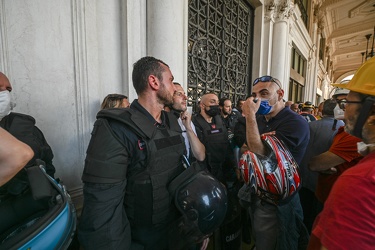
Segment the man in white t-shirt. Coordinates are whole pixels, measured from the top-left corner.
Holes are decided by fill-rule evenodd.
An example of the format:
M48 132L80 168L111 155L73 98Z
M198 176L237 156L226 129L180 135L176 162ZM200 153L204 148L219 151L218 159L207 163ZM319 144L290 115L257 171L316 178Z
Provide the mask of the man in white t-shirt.
M186 155L190 162L194 158L199 161L204 161L205 157L205 147L200 141L196 135L195 127L191 120L191 114L187 110L187 97L184 90L180 84L174 81L175 88L176 90L173 96L173 103L172 107L166 107L165 109L175 113L178 118L178 122L182 130L182 134L185 140L186 150Z

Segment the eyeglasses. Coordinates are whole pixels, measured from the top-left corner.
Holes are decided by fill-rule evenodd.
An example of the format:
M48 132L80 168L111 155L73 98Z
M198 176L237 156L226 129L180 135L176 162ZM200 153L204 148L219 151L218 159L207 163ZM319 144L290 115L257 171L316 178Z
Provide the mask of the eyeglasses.
M349 103L356 103L360 104L358 103L363 103L363 101L349 101L345 99L340 99L342 100L337 100L337 104L338 104L340 109L345 110L346 105Z
M281 87L279 83L279 80L275 78L274 78L271 76L261 76L263 77L256 78L253 83L253 87L254 86L260 82L272 82L276 83L276 84L280 89Z

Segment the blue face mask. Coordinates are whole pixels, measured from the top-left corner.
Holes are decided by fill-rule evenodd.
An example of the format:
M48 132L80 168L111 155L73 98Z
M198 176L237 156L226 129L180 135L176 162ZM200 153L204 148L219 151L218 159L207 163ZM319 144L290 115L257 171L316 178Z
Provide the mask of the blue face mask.
M257 112L256 113L260 115L265 115L269 114L272 108L273 107L269 104L269 100L267 98L266 100L262 100L260 104L260 106Z

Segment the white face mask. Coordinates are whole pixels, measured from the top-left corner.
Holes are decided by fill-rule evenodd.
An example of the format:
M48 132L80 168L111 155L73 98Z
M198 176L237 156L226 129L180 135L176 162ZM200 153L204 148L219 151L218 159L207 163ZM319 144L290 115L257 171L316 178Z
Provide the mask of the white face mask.
M7 90L3 91L0 91L0 120L1 120L10 113L11 109L11 101L10 92Z
M364 156L368 155L369 153L369 147L371 146L375 146L375 144L367 144L363 142L358 142L357 145L357 149L358 153Z
M344 120L344 110L341 109L338 104L337 104L333 111L334 111L334 118L337 120Z

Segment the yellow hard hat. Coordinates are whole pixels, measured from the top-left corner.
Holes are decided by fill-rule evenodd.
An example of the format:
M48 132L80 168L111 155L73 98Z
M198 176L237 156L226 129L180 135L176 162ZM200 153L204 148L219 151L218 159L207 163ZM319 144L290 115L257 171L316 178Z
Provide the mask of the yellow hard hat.
M362 65L356 72L354 76L350 82L346 84L332 84L332 86L351 90L352 91L357 92L362 94L375 96L375 57L373 57Z
M306 101L303 105L302 103L302 109L313 109L314 107L314 106L310 101Z

